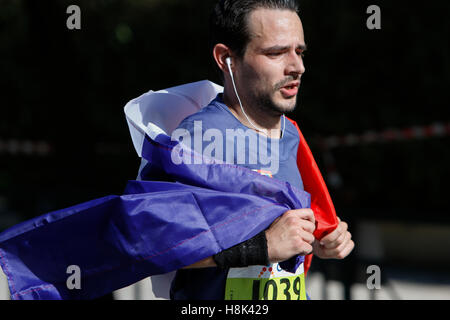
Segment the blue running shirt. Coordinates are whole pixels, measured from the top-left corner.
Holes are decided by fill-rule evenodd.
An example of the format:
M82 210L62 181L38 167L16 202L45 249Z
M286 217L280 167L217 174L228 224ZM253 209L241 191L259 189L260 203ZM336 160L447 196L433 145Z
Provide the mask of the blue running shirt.
M280 139L270 139L243 125L231 112L223 102L221 93L210 104L194 114L184 119L172 135L172 139L177 139L201 154L211 156L222 161L242 166L279 180L288 182L299 190L303 190L303 184L297 165L297 151L299 143L298 131L290 121L286 120L284 136ZM172 283L170 293L171 299L178 300L192 299L197 300L224 300L225 292L229 270L224 270L214 267L212 268L188 269L179 269ZM269 270L269 266L261 266L261 270Z

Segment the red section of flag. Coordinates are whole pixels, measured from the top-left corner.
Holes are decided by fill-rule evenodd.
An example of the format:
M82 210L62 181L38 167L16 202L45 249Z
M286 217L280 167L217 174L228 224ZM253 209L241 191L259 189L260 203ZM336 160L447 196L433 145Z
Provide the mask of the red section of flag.
M297 156L297 165L301 174L305 190L311 194L311 208L314 212L316 223L316 229L314 233L315 238L319 240L329 233L336 229L338 225L338 220L334 206L326 185L310 149L299 128L296 122L290 119L287 119L294 124L298 131L300 139ZM312 259L312 254L305 256L304 268L305 276L310 266Z

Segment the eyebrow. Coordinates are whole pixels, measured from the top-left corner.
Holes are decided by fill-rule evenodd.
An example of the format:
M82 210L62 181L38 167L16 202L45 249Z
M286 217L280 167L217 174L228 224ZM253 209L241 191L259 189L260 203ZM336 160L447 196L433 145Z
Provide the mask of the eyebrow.
M261 52L264 54L272 52L277 52L289 50L289 48L292 46L274 46L270 47L261 49ZM297 50L306 51L308 47L306 44L299 44L295 49Z
M276 45L274 46L262 49L261 51L264 53L275 51L284 51L289 49L291 47L289 46L280 46ZM295 48L298 50L306 51L307 50L307 46L306 44L303 44L299 45Z

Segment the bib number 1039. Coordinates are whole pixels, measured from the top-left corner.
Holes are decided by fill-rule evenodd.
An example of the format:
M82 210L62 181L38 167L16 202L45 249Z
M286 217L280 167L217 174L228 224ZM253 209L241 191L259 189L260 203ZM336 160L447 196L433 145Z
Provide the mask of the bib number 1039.
M256 279L252 278L242 278L228 279L227 288L227 295L226 299L259 300L306 300L305 284L304 279L304 274L289 277L261 278Z
M252 296L252 300L260 300L258 299L267 300L303 300L307 298L305 293L304 295L305 297L302 299L302 293L304 293L304 283L302 280L302 275L288 278L274 278L253 280Z

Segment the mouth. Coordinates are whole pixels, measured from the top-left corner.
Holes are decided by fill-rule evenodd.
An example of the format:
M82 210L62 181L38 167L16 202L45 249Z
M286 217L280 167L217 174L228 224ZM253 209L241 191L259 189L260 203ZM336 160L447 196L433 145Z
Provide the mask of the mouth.
M297 95L300 83L299 81L295 81L295 82L288 83L288 84L280 88L280 91L284 98L291 98Z

